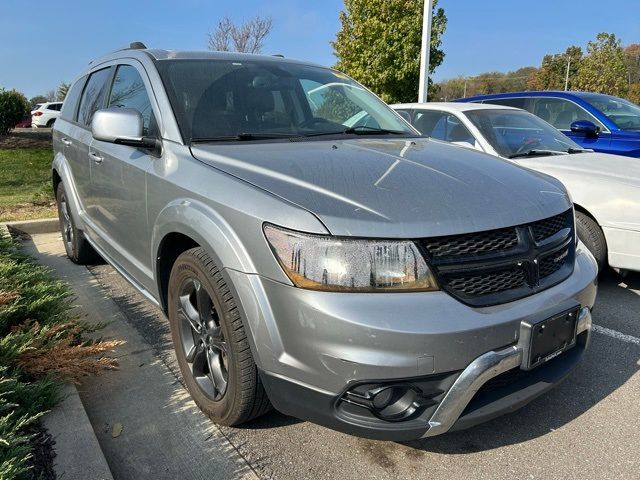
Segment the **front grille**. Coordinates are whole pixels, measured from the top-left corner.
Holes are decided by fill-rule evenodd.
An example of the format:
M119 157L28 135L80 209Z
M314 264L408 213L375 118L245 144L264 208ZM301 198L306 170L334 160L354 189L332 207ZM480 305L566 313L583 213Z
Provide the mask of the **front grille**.
M493 252L509 249L517 245L518 239L515 229L511 228L476 233L467 235L459 235L443 237L438 237L425 240L425 245L432 255L438 257L470 255L476 255L480 253Z
M470 275L443 275L450 287L457 292L462 292L467 295L472 295L476 296L499 292L523 286L525 283L525 279L522 269L510 268L508 269L484 274Z
M535 241L539 242L555 234L564 228L568 227L567 222L567 214L563 213L535 223L531 225L531 227Z
M435 273L443 289L461 301L473 306L485 306L503 303L527 296L554 285L568 277L573 270L575 250L572 209L563 213L535 222L502 229L426 239L422 242Z

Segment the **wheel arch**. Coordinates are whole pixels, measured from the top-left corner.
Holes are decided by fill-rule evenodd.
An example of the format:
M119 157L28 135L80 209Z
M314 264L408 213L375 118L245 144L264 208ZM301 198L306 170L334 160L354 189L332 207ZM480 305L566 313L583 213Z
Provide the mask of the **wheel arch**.
M160 303L164 311L167 312L167 290L171 268L180 254L187 250L198 246L204 248L220 268L229 268L245 272L256 272L247 252L232 228L215 212L207 206L197 201L182 199L174 201L162 210L156 220L152 235L152 251L156 255L152 262L157 285Z

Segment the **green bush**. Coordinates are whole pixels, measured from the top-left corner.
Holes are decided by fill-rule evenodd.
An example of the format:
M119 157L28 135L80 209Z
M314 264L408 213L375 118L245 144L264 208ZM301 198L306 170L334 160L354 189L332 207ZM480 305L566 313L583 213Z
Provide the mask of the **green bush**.
M29 104L25 96L21 93L15 90L7 90L0 88L0 135L7 135L23 117L28 112Z
M61 384L66 381L78 382L81 377L115 367L115 360L108 355L121 342L116 340L90 339L84 336L97 330L104 325L89 325L76 318L72 311L73 299L69 286L52 278L48 269L39 265L30 257L20 252L16 243L0 231L0 479L28 480L35 477L32 467L32 453L36 444L40 417L60 400Z

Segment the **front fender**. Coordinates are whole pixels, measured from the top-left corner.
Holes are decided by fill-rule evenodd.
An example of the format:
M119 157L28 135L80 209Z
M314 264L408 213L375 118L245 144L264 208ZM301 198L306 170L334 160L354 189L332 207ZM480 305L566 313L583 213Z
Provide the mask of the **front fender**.
M163 239L170 233L180 233L191 238L215 257L221 267L229 268L247 273L256 273L255 266L239 238L229 224L213 209L201 202L190 199L179 199L171 202L160 212L155 221L152 233L152 254L156 255ZM158 278L156 257L151 262L154 266L154 276Z

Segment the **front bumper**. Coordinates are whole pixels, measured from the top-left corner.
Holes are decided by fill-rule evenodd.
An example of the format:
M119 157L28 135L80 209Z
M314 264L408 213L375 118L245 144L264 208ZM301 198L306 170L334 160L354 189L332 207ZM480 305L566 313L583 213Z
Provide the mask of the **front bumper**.
M521 406L553 386L571 371L588 345L591 317L589 311L595 301L597 268L591 255L579 247L574 272L567 280L535 295L505 304L475 309L464 305L443 292L391 294L346 294L308 291L284 285L257 276L227 271L249 328L252 350L269 397L276 408L284 413L364 437L392 440L407 440L442 433L452 428L463 428ZM491 392L480 391L487 381L504 373L520 370L528 340L523 333L522 324L532 324L578 305L582 306L581 330L575 347L521 378ZM426 394L421 400L426 406L420 414L404 421L388 422L367 414L342 399L349 390L361 384L410 384Z
M405 441L439 435L451 430L465 429L518 409L557 385L575 368L588 346L591 330L591 315L588 308L583 307L580 312L576 345L572 348L545 364L529 372L520 369L526 352L528 339L522 339L515 345L496 351L487 352L476 359L461 372L423 378L401 379L391 382L395 386L408 386L421 389L434 403L418 416L405 421L390 422L360 413L345 401L352 387L348 387L343 394L336 396L302 385L272 374L261 372L261 379L274 406L280 411L349 434L378 440ZM502 376L508 374L515 378L491 388L483 388ZM446 393L442 394L442 386L448 386Z

